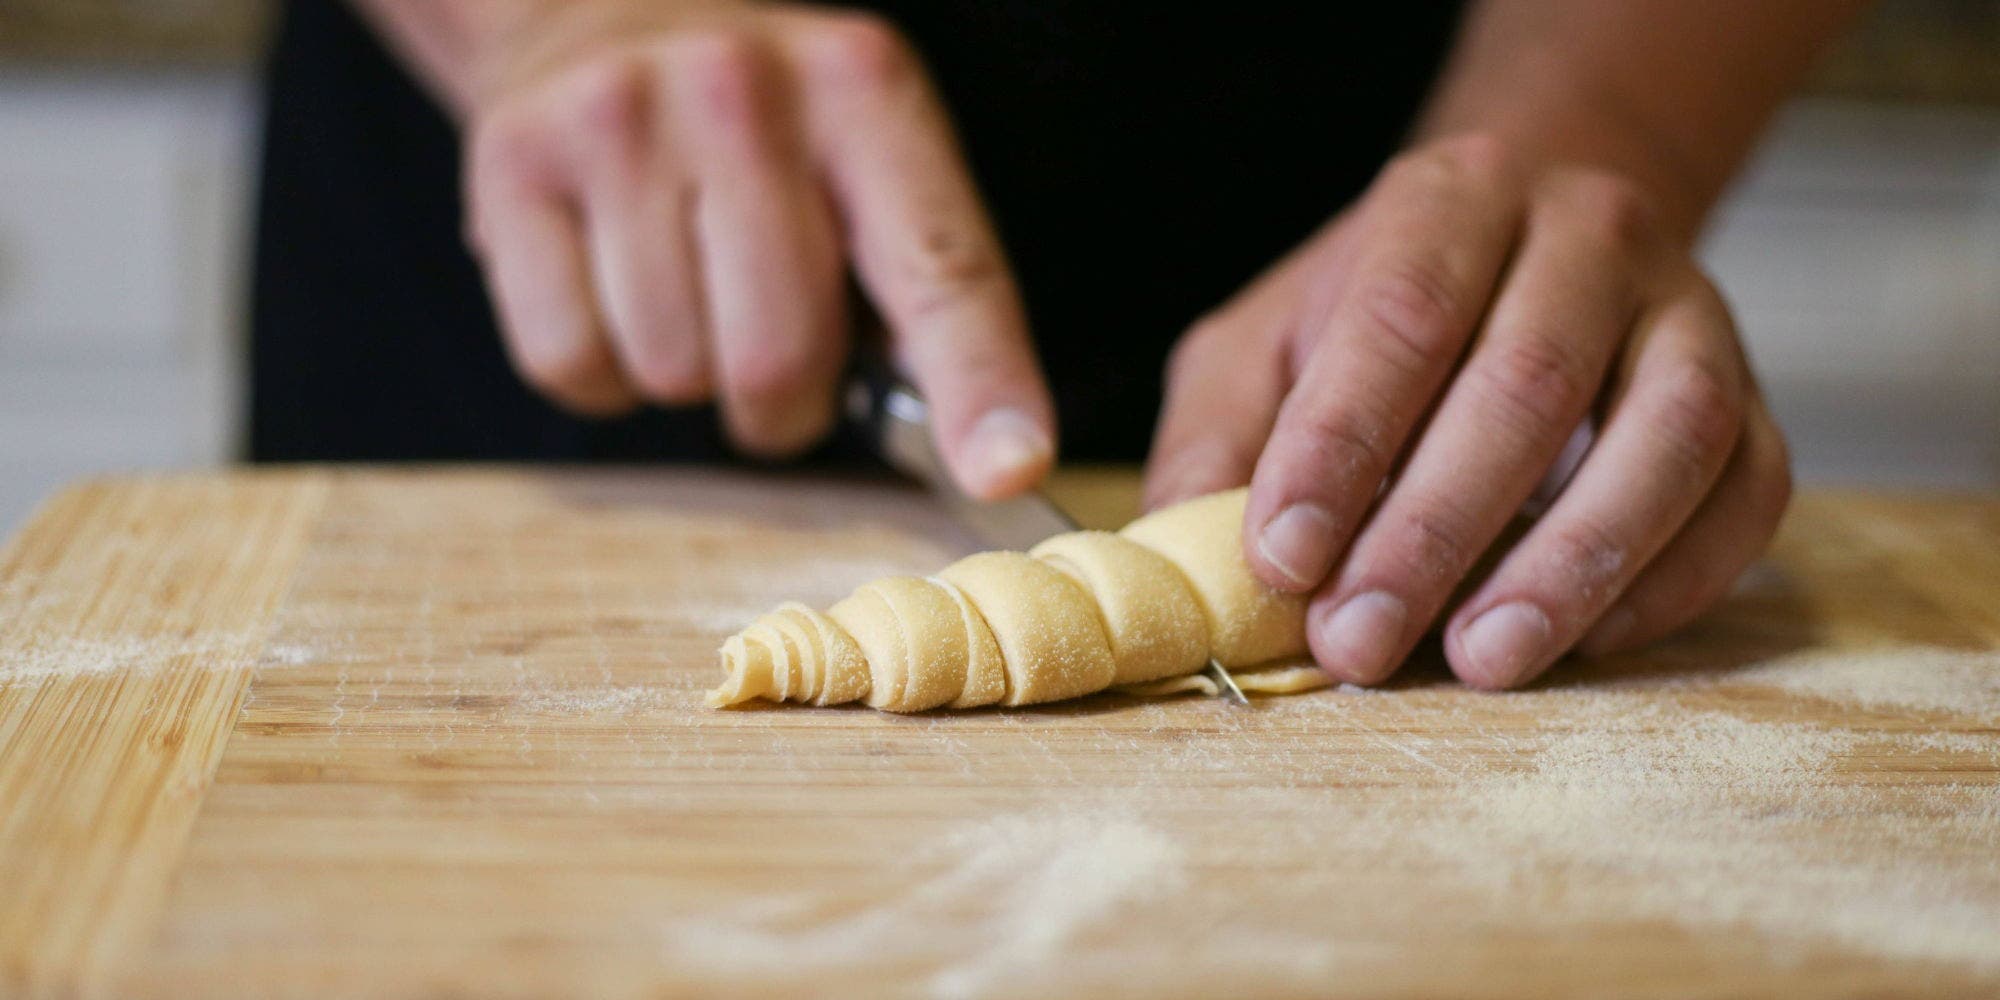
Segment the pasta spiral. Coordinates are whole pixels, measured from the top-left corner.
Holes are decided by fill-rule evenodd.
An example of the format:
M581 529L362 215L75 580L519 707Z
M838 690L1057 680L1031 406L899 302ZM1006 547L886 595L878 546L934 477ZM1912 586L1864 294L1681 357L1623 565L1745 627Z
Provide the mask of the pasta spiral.
M1193 677L1212 656L1233 670L1291 660L1289 668L1244 675L1246 689L1288 691L1323 685L1323 675L1297 662L1305 651L1304 597L1272 590L1254 578L1238 547L1246 491L1238 489L1196 498L1141 518L1117 533L1081 530L1048 539L1028 553L997 551L970 555L929 578L898 576L869 582L824 612L787 602L723 642L719 656L725 680L706 697L712 708L758 699L826 705L857 701L892 712L1042 703L1080 696L1117 686L1152 694L1201 687L1206 679Z

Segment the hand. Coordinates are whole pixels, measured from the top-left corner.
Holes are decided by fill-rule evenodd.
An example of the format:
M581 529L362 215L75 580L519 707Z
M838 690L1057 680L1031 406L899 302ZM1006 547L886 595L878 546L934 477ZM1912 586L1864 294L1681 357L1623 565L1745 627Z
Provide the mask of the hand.
M1715 602L1769 540L1790 494L1785 444L1758 395L1724 302L1694 264L1686 241L1663 226L1646 191L1622 177L1585 168L1536 168L1488 136L1433 141L1393 161L1357 204L1251 287L1193 328L1175 350L1149 477L1150 504L1251 481L1243 542L1252 567L1270 586L1313 594L1307 617L1311 649L1324 668L1351 683L1377 683L1393 672L1437 617L1448 611L1444 647L1455 674L1476 687L1503 688L1526 682L1575 645L1594 655L1662 637ZM1595 407L1602 432L1552 506L1455 610L1446 607L1452 593L1553 466L1568 439Z
M1033 485L1053 462L1053 412L1026 331L1018 293L935 93L914 53L893 29L868 15L765 5L628 2L548 4L485 50L467 90L469 242L483 263L513 362L531 384L576 412L612 415L644 402L681 406L718 398L729 434L745 450L774 456L802 450L829 431L849 336L844 279L849 262L888 324L893 355L930 401L941 450L960 483L979 496L1001 496Z

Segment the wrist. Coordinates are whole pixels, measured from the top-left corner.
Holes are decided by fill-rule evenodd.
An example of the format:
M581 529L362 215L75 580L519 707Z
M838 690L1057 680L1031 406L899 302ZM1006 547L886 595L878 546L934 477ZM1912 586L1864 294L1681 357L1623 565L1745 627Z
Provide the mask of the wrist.
M452 115L462 122L472 117L482 105L526 79L537 77L584 51L623 39L635 38L685 18L695 8L709 9L734 5L727 1L687 0L648 3L623 0L441 0L418 4L391 0L353 0L360 9Z
M1456 134L1484 133L1502 141L1532 172L1567 167L1588 167L1615 173L1639 185L1653 197L1662 220L1676 235L1691 241L1727 177L1727 166L1710 163L1662 121L1655 104L1621 92L1612 75L1593 72L1568 54L1539 46L1526 46L1504 65L1454 67L1441 81L1437 93L1411 132L1412 145Z
M463 119L478 87L475 82L502 39L514 32L514 25L539 5L531 0L433 0L421 4L393 0L352 0L353 5L435 98L455 117Z

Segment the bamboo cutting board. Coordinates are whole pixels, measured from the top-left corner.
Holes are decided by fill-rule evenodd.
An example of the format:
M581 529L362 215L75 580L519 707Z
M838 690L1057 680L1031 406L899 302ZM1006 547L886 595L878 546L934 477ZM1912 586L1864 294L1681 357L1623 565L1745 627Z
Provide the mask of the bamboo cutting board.
M875 483L682 470L592 473L483 470L406 472L309 470L125 480L84 485L53 499L0 557L0 995L225 996L1131 995L1464 996L1995 994L2000 975L2000 500L1826 495L1799 502L1774 553L1704 625L1645 654L1565 667L1533 690L1496 696L1459 689L1433 659L1387 691L1330 690L1234 709L1218 701L1094 698L1063 706L900 718L857 709L702 710L718 639L784 598L824 605L883 573L934 571L966 544L919 495ZM1112 527L1132 513L1130 474L1070 475L1056 493L1084 521Z

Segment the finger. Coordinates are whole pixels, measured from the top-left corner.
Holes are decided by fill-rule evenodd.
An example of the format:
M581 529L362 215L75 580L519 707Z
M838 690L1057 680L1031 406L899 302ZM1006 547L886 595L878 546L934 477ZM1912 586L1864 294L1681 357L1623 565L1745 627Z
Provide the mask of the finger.
M1388 493L1357 537L1337 579L1316 597L1308 613L1313 651L1330 672L1356 683L1374 683L1390 673L1438 613L1453 589L1531 493L1587 411L1617 348L1631 330L1638 306L1638 250L1619 219L1629 209L1623 195L1592 184L1548 194L1528 222L1528 235L1478 342Z
M976 496L993 498L1024 490L1043 477L1055 458L1053 409L1027 333L1024 311L998 242L959 154L946 115L925 81L917 61L892 30L866 16L847 16L812 34L800 61L812 75L814 140L843 216L858 277L888 324L893 355L930 402L939 449L960 485Z
M626 376L647 400L666 405L687 405L707 400L710 392L709 361L696 246L693 239L692 177L662 149L658 139L668 133L653 91L660 67L646 61L609 64L583 76L573 85L586 92L572 121L572 155L582 176L583 213L597 305Z
M737 35L688 38L675 46L674 119L684 130L677 143L695 160L699 186L695 220L722 413L731 439L746 450L771 456L795 453L823 438L833 422L835 388L845 349L844 302L838 245L829 208L812 181L784 90L783 67L761 44Z
M1532 678L1569 649L1679 530L1713 486L1741 434L1746 386L1726 310L1706 292L1681 297L1641 324L1625 388L1608 413L1602 436L1555 504L1501 562L1492 575L1456 613L1445 634L1445 649L1456 673L1470 684L1487 688L1511 687Z
M1148 463L1144 502L1149 510L1192 497L1240 485L1249 480L1262 444L1268 437L1284 390L1283 365L1276 346L1262 347L1265 336L1253 334L1235 338L1233 330L1196 328L1175 350L1169 365L1162 415Z
M1167 367L1163 405L1147 467L1144 502L1149 510L1247 482L1273 425L1289 379L1287 351L1302 308L1304 287L1325 253L1296 254L1190 330L1175 347Z
M469 242L480 259L510 360L528 383L563 407L585 415L613 415L633 408L637 395L620 374L615 357L596 316L582 242L573 213L558 193L560 185L538 151L539 140L513 125L483 128L475 135L468 179Z
M1638 576L1578 645L1589 656L1637 647L1670 634L1717 602L1763 550L1777 528L1790 497L1791 483L1788 458L1781 433L1761 405L1755 405L1746 419L1745 434L1715 488L1678 535Z
M1465 143L1444 154L1394 164L1372 190L1346 274L1332 273L1320 280L1342 280L1346 288L1330 311L1324 331L1303 330L1302 335L1319 337L1282 408L1256 467L1244 528L1244 551L1255 573L1271 586L1300 592L1318 586L1369 507L1399 450L1454 364L1487 304L1519 225L1510 169L1489 146Z

